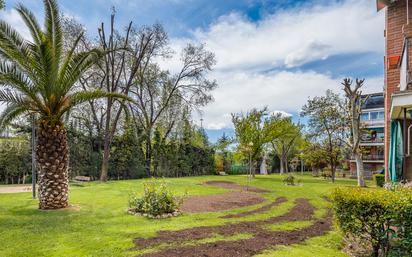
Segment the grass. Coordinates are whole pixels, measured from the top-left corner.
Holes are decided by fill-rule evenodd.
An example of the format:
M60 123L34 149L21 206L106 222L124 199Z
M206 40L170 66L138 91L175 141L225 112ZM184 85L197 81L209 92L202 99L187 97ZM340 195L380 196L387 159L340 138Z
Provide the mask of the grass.
M0 256L135 256L143 251L134 249L133 239L139 237L147 237L154 236L158 230L178 230L198 226L207 226L224 224L229 221L220 217L225 215L254 209L265 204L233 210L213 213L186 214L171 219L153 220L125 214L129 193L133 191L142 192L143 180L130 180L128 181L112 181L105 183L96 182L86 183L81 186L71 186L70 201L76 208L54 211L41 211L37 209L37 200L31 199L31 193L5 194L0 194L0 235L1 241ZM338 180L335 184L305 175L301 177L304 186L284 186L281 178L278 174L267 176L258 176L251 182L252 186L268 189L273 192L263 194L269 201L284 195L289 201L273 208L268 212L235 219L230 221L258 220L286 213L293 205L293 200L300 197L307 198L318 208L315 213L317 218L323 216L328 203L322 197L335 187L340 186L355 185L356 181L350 180ZM259 256L346 256L340 252L340 235L334 231L324 236L312 238L302 244L285 247L277 247ZM247 184L246 176L227 176L223 177L209 176L202 177L178 178L166 179L173 191L179 194L197 195L218 194L226 191L225 189L200 185L203 181L214 180L227 180L242 184ZM276 230L291 230L310 225L310 223L299 222L291 224L291 222L270 227ZM203 242L192 242L197 243L212 242L222 240L236 240L249 235L241 234L232 238L224 238L218 235Z

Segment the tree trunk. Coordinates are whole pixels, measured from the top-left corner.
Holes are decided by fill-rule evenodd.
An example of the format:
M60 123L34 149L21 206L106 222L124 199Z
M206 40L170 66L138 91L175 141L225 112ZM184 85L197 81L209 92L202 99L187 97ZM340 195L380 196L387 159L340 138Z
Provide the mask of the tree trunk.
M284 169L286 173L289 173L288 160L287 155L285 155L283 156L284 160L283 162L285 166L285 168Z
M150 135L148 135L148 137L146 141L146 153L145 158L146 172L148 177L150 177L152 173L151 171L152 157L152 148ZM156 174L152 174L155 176L156 178Z
M108 179L109 157L110 159L110 145L109 141L105 141L104 146L103 157L101 169L100 179L101 181L106 182Z
M354 156L356 161L357 175L358 186L361 187L365 187L364 174L364 167L362 157L362 155L358 153L355 153Z
M280 162L280 174L284 174L284 165L283 161L284 161L283 157L281 155Z
M38 138L38 146L36 151L37 155L39 180L39 209L56 209L68 207L68 189L69 185L68 180L69 150L68 148L66 130L61 126L57 125L53 126L41 125L39 129Z

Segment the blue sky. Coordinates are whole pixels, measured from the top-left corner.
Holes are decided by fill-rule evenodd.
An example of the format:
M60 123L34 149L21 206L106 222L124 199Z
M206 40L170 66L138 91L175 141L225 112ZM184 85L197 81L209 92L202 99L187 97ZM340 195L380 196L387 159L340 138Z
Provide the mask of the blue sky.
M217 80L219 86L213 93L215 102L202 109L203 123L212 141L223 133L232 134L230 113L245 111L253 107L260 108L266 106L272 111L281 111L292 115L298 121L300 108L309 97L323 94L326 89L332 89L340 93L340 81L345 76L366 78L366 92L382 91L383 85L384 25L383 12L376 13L375 3L371 0L321 0L317 1L265 0L102 0L60 0L61 10L67 15L73 16L85 25L90 35L95 35L99 24L109 18L112 6L116 7L118 26L125 26L130 20L137 26L151 24L158 22L163 24L169 34L171 47L178 52L187 43L205 43L207 48L214 52L218 62L213 72L209 74L210 78ZM0 17L18 28L25 33L17 14L10 9L19 1L6 0L6 10L0 13ZM40 0L26 0L22 2L42 18L42 4ZM164 68L173 71L179 63L176 57L162 64ZM201 120L198 114L194 116L195 121Z

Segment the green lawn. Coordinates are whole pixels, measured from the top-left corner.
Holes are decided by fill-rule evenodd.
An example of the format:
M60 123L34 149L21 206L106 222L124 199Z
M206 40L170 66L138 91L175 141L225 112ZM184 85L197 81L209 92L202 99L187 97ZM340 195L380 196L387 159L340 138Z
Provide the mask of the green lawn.
M126 214L128 196L131 191L141 191L143 180L131 180L102 183L96 182L71 186L70 202L76 207L71 209L55 211L38 211L36 200L31 199L31 193L5 194L0 194L0 256L135 256L141 253L153 251L157 249L133 250L133 239L139 237L149 237L155 235L158 230L176 230L203 225L215 225L222 224L229 221L220 217L226 214L255 209L264 204L216 213L186 214L175 218L162 220L151 220ZM326 194L335 186L353 185L357 182L353 180L339 180L334 184L324 180L307 176L302 176L303 186L284 186L279 175L257 176L252 182L253 186L273 190L263 195L269 200L282 196L287 197L289 201L282 204L265 213L230 220L234 221L265 219L269 217L286 213L293 205L293 199L301 197L308 198L317 209L315 214L317 218L322 217L328 204L322 196ZM280 246L266 251L258 256L318 256L347 256L339 250L341 238L338 232L333 231L324 236L312 238L299 245L287 246ZM211 180L228 180L243 184L248 183L245 176L228 176L224 177L210 176L204 177L176 178L166 179L175 193L193 195L218 194L226 191L219 188L199 185L204 181ZM272 225L267 229L276 230L292 230L311 225L311 222L296 221ZM233 240L250 237L248 234L240 234L230 238L223 238L219 235L192 244L198 244L222 240Z

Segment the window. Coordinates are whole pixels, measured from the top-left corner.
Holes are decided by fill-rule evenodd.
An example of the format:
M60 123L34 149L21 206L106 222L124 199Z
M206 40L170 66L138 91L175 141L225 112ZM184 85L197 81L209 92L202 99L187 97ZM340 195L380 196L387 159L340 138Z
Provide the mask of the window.
M364 121L368 121L369 119L369 112L364 112L366 113L362 113L361 116L361 120Z
M378 119L383 120L384 118L384 112L382 111L381 110L378 114Z
M377 120L378 118L378 112L370 112L370 120Z

